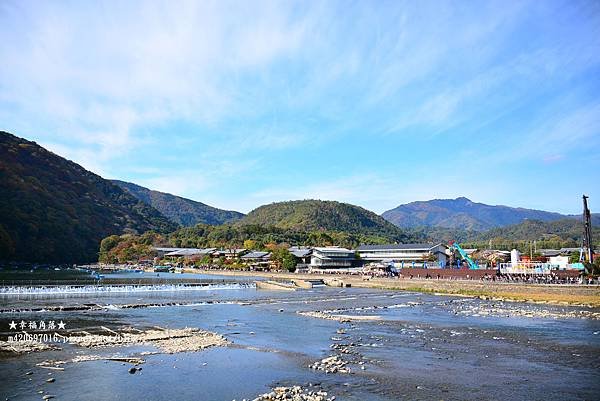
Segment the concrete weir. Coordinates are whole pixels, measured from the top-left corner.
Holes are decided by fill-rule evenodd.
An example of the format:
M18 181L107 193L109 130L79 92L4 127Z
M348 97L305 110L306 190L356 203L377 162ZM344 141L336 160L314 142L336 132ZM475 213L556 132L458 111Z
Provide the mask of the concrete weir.
M293 279L291 283L287 283L269 280L270 281L256 281L256 285L257 289L278 290L290 291L294 291L298 289L309 289L321 287L328 285L325 280L319 279Z
M296 279L292 280L295 285L301 288L310 289L318 287L325 287L326 285L325 281L321 279Z
M297 289L293 284L289 284L281 282L273 281L256 281L256 288L259 289L269 290L290 291L294 291Z
M342 280L336 278L333 278L329 279L325 279L323 280L326 285L332 287L338 287L347 288L351 287L351 283L347 283Z

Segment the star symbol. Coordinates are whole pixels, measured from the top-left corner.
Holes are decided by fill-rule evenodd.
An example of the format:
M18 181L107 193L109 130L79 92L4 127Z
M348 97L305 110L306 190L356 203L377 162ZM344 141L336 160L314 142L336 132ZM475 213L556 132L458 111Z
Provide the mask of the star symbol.
M64 330L65 328L65 323L61 320L58 324L58 329L61 330L61 329Z
M17 323L16 323L13 321L11 321L10 325L9 323L10 330L16 330L17 328Z

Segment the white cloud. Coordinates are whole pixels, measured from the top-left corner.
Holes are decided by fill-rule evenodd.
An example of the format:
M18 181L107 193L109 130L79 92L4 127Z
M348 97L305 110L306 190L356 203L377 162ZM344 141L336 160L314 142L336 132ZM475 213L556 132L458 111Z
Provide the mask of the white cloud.
M290 11L280 3L179 2L175 6L169 2L141 2L94 4L84 9L59 3L4 3L0 11L2 43L0 47L0 98L11 102L18 116L36 115L38 136L50 142L59 142L66 148L85 148L89 151L97 151L96 157L107 160L136 147L143 138L133 132L138 126L177 120L186 120L208 125L215 124L225 116L245 108L246 99L239 92L231 78L249 69L261 68L298 47L303 41L306 27L301 19L291 20ZM290 143L289 139L272 137L271 142L280 146ZM47 130L39 129L39 120L47 121ZM36 131L36 124L32 122L30 131Z

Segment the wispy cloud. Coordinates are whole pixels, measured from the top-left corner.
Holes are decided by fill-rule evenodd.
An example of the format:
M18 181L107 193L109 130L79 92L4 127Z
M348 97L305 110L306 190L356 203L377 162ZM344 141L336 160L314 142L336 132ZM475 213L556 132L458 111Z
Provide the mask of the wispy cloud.
M419 197L467 195L484 199L496 190L490 185L467 190L459 177L462 171L483 179L506 173L501 179L521 180L520 164L534 153L546 168L573 162L572 153L581 146L600 146L597 141L600 52L600 11L596 2L481 2L477 7L451 1L421 2L316 2L162 1L100 2L89 4L8 0L0 3L0 119L13 132L37 141L105 176L130 180L186 196L248 210L265 201L310 197L344 200L379 210ZM434 177L443 170L444 180ZM562 179L569 173L554 173Z
M85 10L65 4L5 2L1 10L3 44L0 48L0 55L5 62L0 66L2 98L9 100L21 115L35 115L47 121L48 132L37 135L63 139L63 147L76 146L100 149L97 157L107 159L119 151L127 151L136 147L140 138L133 130L140 126L180 119L215 125L225 116L244 108L239 90L229 78L248 70L264 66L301 45L304 32L302 21L290 21L289 10L276 3L263 4L258 10L242 3L214 2L182 2L172 8L168 2L135 2L124 4L110 3Z

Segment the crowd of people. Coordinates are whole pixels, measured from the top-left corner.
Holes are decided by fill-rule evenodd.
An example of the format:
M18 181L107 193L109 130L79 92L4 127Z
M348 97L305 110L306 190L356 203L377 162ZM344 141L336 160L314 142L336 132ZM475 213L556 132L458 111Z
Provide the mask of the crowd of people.
M560 276L555 273L550 273L548 274L508 274L486 275L481 278L482 281L504 282L511 283L544 284L598 284L598 278L594 279L593 277L588 277Z

